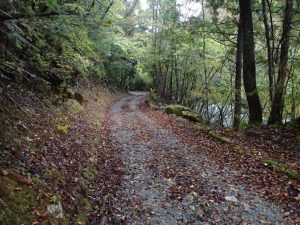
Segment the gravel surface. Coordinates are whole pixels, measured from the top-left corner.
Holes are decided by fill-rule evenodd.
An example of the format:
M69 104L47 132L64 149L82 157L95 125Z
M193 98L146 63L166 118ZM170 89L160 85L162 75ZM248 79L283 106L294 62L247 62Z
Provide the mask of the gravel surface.
M293 224L283 219L282 210L277 206L257 194L245 191L246 185L235 179L240 173L229 168L221 169L203 152L194 150L202 147L189 148L179 142L172 132L163 128L141 112L139 108L139 103L143 98L145 94L136 92L115 103L111 111L113 124L111 124L111 136L116 140L116 144L123 150L124 174L121 186L114 199L114 215L111 224L151 224L155 225L162 224L168 225L183 224Z

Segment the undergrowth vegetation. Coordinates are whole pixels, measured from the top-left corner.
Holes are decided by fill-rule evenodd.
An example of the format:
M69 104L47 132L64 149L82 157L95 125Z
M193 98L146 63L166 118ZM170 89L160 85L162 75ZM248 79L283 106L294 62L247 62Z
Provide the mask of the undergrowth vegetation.
M71 2L65 3L61 1L29 1L25 2L19 1L3 1L0 5L3 19L0 25L1 40L0 49L0 67L1 79L8 80L22 80L35 87L42 85L49 85L57 89L77 84L79 80L92 80L123 89L134 88L146 90L151 86L151 78L141 68L139 57L143 54L139 48L141 43L141 38L133 39L133 35L126 34L126 28L120 21L115 19L107 10L105 1L101 3L93 1ZM126 6L120 3L110 7L125 10Z

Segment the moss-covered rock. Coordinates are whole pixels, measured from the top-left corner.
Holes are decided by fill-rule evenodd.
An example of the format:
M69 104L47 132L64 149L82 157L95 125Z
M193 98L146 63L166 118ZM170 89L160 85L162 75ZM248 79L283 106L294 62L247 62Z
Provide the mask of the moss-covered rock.
M205 133L206 134L211 130L210 127L200 123L197 123L194 127L195 130L200 133Z
M172 105L168 105L165 109L165 112L169 114L174 114L178 116L183 116L183 111L187 112L191 112L191 110L187 107L181 105L175 104L170 104Z
M212 131L209 131L208 134L209 136L218 141L222 143L228 144L231 143L231 139L227 137L221 136L216 133Z
M84 109L78 101L74 99L68 99L64 104L67 109L72 113L76 114L80 114L80 113L84 112Z
M182 117L194 122L201 122L202 120L201 118L197 113L189 111L182 111Z
M202 119L199 114L198 114L194 112L189 108L181 105L175 104L170 104L172 105L168 105L165 109L165 112L168 114L174 114L178 116L180 116L191 121L196 122L201 122L202 120Z
M231 139L227 137L222 136L218 134L211 129L211 127L205 125L200 123L197 123L194 127L194 129L198 132L203 133L211 137L215 140L219 141L219 142L228 144L231 143Z

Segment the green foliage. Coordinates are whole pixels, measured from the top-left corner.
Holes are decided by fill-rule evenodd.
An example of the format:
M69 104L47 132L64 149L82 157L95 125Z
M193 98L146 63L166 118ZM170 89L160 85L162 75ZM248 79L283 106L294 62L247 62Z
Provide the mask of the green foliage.
M140 68L138 68L138 70L134 77L129 84L129 89L132 90L138 90L145 91L150 90L150 89L153 85L153 80L151 76L149 74L143 73L142 72Z
M159 98L157 94L154 90L155 89L150 89L149 93L146 95L145 99L145 103L151 107L154 107L157 103L159 99Z
M0 30L1 34L0 53L2 57L6 57L5 62L5 67L10 61L15 63L15 67L26 67L29 71L33 71L35 75L50 82L54 86L58 86L63 83L73 85L77 80L94 79L108 83L126 90L131 82L133 88L143 86L142 89L148 89L151 84L151 79L142 71L136 72L138 64L137 57L139 53L138 47L125 33L123 29L109 17L106 21L103 21L103 14L106 10L105 4L90 1L86 2L70 2L62 3L52 0L45 1L29 1L25 3L19 9L19 1L11 3L11 7L24 13L29 15L29 19L9 19L4 22ZM112 7L119 5L119 9L123 9L122 3L117 1ZM46 14L48 13L56 16L35 16L38 14ZM7 68L0 65L0 69L6 72ZM7 14L11 13L8 8Z
M70 13L73 13L78 15L82 15L84 14L84 10L83 6L79 3L66 3L63 5L65 10L66 11Z
M58 125L56 126L57 130L58 130L63 133L66 134L68 133L71 127L68 125Z
M239 14L237 1L203 1L203 11L198 16L185 16L180 7L175 7L167 1L158 1L158 18L152 18L156 27L152 33L153 41L153 47L148 49L147 69L157 80L155 84L159 94L164 98L169 99L196 110L208 122L218 122L222 120L228 120L227 126L232 126L234 101L234 85L236 53L236 48ZM259 96L264 106L264 118L269 117L271 103L269 95L267 50L263 18L261 14L262 3L255 1L253 10L255 41L256 73ZM299 103L299 91L296 87L300 80L299 71L299 23L293 26L288 67L290 75L285 86L285 106L283 112L284 116L288 121L298 116L300 112ZM268 17L272 16L274 26L279 29L273 29L274 35L271 39L273 46L280 46L283 9L285 2L276 0L271 3L271 12ZM245 93L242 87L241 94L242 122L247 121L248 110ZM273 78L275 84L278 76L278 63L275 61ZM273 49L273 59L278 59L280 53ZM294 22L299 19L294 12ZM210 109L217 106L219 111Z

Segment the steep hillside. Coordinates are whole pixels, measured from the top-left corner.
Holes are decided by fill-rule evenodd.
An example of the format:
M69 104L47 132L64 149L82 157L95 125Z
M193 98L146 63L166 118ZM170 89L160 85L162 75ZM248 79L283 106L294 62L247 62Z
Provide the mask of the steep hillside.
M64 224L84 224L90 216L90 221L95 220L96 225L101 219L94 215L91 218L90 212L96 213L95 207L99 207L104 196L113 190L114 183L118 182L118 178L109 176L114 168L120 162L111 156L110 142L102 130L105 129L105 113L109 105L121 95L104 88L89 87L79 90L69 90L69 96L60 96L52 94L46 95L34 92L25 87L12 84L2 91L1 99L0 120L1 127L0 140L0 167L1 171L0 182L0 194L1 198L0 209L0 224L7 224L51 224L55 223Z

